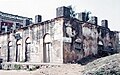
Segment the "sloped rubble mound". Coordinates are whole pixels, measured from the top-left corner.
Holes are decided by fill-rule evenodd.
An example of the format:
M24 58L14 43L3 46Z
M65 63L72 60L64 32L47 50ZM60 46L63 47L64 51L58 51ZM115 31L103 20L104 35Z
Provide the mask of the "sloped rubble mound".
M120 54L116 54L109 56L105 57L95 60L92 62L91 62L84 66L84 70L82 75L120 75Z

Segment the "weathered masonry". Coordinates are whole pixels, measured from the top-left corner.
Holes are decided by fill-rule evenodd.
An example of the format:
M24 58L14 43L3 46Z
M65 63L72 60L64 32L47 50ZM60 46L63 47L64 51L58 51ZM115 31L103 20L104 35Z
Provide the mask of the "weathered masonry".
M7 32L1 32L0 35L0 59L2 59L4 63L5 62L30 62L49 63L63 63L76 62L85 57L91 55L96 55L102 50L111 52L111 51L115 52L119 52L118 47L119 39L119 35L117 31L111 31L108 27L108 25L107 20L102 20L102 26L97 25L97 17L95 17L95 16L90 19L88 23L85 18L85 13L79 13L79 15L78 19L70 17L69 12L69 8L65 7L59 7L61 8L57 8L57 18L52 19L47 21L41 22L35 24L31 24L26 26L14 29Z

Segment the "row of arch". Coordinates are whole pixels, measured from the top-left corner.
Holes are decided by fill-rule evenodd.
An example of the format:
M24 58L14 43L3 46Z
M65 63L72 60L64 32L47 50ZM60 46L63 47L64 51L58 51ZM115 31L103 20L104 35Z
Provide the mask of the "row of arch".
M22 48L22 39L16 41L16 46L14 50L13 49L13 42L11 41L8 42L8 46L7 57L7 62L13 62L11 61L20 62L21 60L21 51L23 51ZM51 37L49 33L46 33L43 37L43 62L50 62L51 56L50 54L52 53L50 53L51 51L52 42ZM31 45L31 41L29 37L26 38L24 44L25 42L24 46L25 44L25 53L22 53L26 55L24 55L25 57L24 62L29 62L30 61L30 57ZM15 53L15 55L12 54Z
M11 41L8 42L8 51L7 51L7 62L12 62L12 61L18 62L21 61L21 56L22 54L21 54L24 51L22 50L22 40L21 39L20 40L17 40L15 44L16 44L16 46L15 49L13 49L13 42ZM25 60L24 60L26 62L26 61L29 61L30 58L30 44L31 44L30 38L28 37L25 39L25 53L24 53L25 54L24 56L25 56ZM22 61L23 61L23 60Z

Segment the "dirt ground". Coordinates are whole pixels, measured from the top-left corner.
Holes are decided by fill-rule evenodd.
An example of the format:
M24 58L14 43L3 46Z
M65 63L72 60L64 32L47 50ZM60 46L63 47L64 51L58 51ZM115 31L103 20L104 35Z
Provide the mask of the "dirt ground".
M85 65L75 64L63 64L54 66L50 66L44 67L46 66L41 67L38 69L34 71L20 70L0 70L0 75L120 75L120 54L115 54L113 55L97 59L90 62Z
M0 70L0 75L33 75L34 72L32 70L31 72L23 70Z
M41 68L34 71L30 71L20 70L0 70L0 75L14 75L12 74L17 75L82 75L81 72L82 70L83 72L83 67L81 65L77 64L64 64L62 65L54 66L53 68L52 66L45 68L47 67L41 67Z

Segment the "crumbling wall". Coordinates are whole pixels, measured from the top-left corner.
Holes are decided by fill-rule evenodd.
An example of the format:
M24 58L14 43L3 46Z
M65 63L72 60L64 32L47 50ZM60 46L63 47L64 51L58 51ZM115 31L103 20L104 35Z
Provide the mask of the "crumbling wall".
M110 31L110 29L105 27L99 26L98 29L99 36L98 39L98 43L100 46L100 41L102 46L103 46L103 51L114 52L112 53L118 52L117 47L118 49L118 44L119 38L118 40L119 36L118 38L119 34L119 33L114 31Z
M65 19L64 21L63 30L64 34L63 32L63 52L64 50L63 55L64 53L63 57L64 63L72 62L76 62L83 57L83 47L82 49L83 45L82 38L83 40L82 35L82 29L81 25L79 21L75 19L69 19L71 20Z
M119 32L115 31L110 31L110 41L112 44L112 46L115 52L119 52L120 50L118 49L119 45Z
M97 27L98 26L87 23L83 23L82 26L82 30L83 40L83 44L84 54L85 52L84 57L85 57L89 55L93 55L91 54L96 55L98 51L97 50L97 42L98 36Z
M108 45L110 41L110 36L109 32L110 32L109 28L104 27L100 26L102 27L99 27L99 37L98 42L101 41L105 51L106 50L107 50Z
M106 27L96 25L91 23L85 22L80 22L79 20L73 19L64 19L63 32L63 52L64 50L63 55L64 53L63 57L64 63L72 62L76 62L83 58L88 56L91 55L96 55L94 56L98 55L99 51L103 51L110 52L110 49L113 53L117 51L118 44L119 36L118 38L118 33L113 31L110 31L110 29Z

